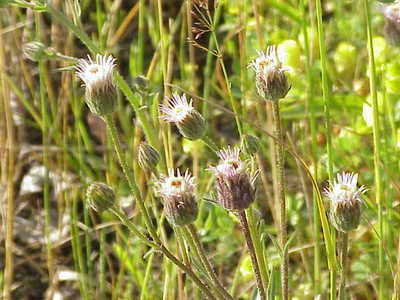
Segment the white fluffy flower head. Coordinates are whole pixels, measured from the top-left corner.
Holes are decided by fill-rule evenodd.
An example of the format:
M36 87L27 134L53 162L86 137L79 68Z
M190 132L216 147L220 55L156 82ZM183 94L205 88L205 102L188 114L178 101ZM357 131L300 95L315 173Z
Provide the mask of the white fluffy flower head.
M239 156L240 154L240 149L238 148L234 148L228 147L219 151L217 154L220 159L219 165L209 168L216 173L216 175L220 174L227 175L234 175L241 172L245 171L245 167L243 162L241 161Z
M113 85L112 80L112 72L115 65L115 59L110 55L103 55L97 54L95 61L89 55L87 59L80 59L76 67L76 73L79 78L83 81L86 88L89 93L96 91L103 91L107 89Z
M190 174L187 169L183 175L178 168L176 172L176 176L174 169L168 169L168 176L163 176L160 181L157 182L159 186L158 191L162 197L166 198L171 197L176 197L182 195L188 194L188 193L192 194L194 189L194 178Z
M379 3L379 6L381 11L384 16L394 22L399 23L400 23L400 1L395 1L395 2L388 4Z
M265 74L267 74L277 68L281 68L282 66L281 62L280 62L276 51L276 47L274 46L269 46L265 52L257 50L257 54L258 54L257 58L250 63L249 66L251 68L257 73L262 72Z
M252 68L255 73L255 81L256 85L259 95L265 99L274 101L279 99L284 98L290 89L290 85L287 78L285 72L289 70L288 68L282 66L282 64L279 59L276 46L269 46L266 52L257 51L258 57L249 64L249 67Z
M168 122L177 123L182 122L194 109L192 104L193 100L192 99L188 102L184 93L182 96L180 96L174 92L171 99L169 99L168 104L160 104L160 110L163 114L160 118Z
M354 173L348 173L342 172L344 173L338 174L334 182L330 187L325 190L325 194L331 202L332 206L340 203L361 202L361 195L366 192L366 188L362 185L359 189L357 186L358 174Z

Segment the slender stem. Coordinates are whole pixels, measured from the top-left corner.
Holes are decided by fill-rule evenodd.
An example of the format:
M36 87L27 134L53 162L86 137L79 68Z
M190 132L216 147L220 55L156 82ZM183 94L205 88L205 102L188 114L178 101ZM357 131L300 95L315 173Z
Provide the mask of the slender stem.
M3 155L4 163L4 174L6 174L7 182L6 197L5 236L4 260L3 285L3 296L4 300L11 300L12 298L11 291L12 293L12 288L14 268L14 261L13 257L14 253L13 246L14 248L13 235L14 211L15 185L14 187L15 157L15 135L13 125L12 117L10 93L8 93L8 89L3 76L4 72L0 72L0 85L3 91L2 94L5 120L3 124L6 126L6 137L7 135L6 143L7 155ZM1 47L0 52L0 68L5 68L4 51L3 47ZM2 37L0 34L0 42L2 42Z
M384 244L383 225L384 217L383 219L382 184L379 162L380 162L380 151L381 147L380 143L379 120L379 114L377 96L376 73L373 44L372 33L370 10L369 2L368 0L364 0L364 8L366 21L368 53L369 54L370 84L370 92L372 100L373 120L373 133L374 155L374 164L375 186L376 190L375 195L378 206L379 239L379 259L378 263L379 281L378 293L379 293L378 299L385 299L384 286L384 268L383 270L384 253L383 242Z
M162 244L159 238L157 238L158 242L154 242L150 240L142 233L140 231L128 218L123 212L116 208L112 208L111 211L115 216L119 218L124 225L128 227L128 229L136 235L149 246L161 252L170 260L183 271L186 272L193 281L208 298L212 300L217 300L212 294L210 290L198 277L193 271L193 270L184 264L173 254Z
M331 132L330 113L330 109L329 100L330 94L328 84L328 78L327 65L326 61L327 55L325 44L324 30L322 18L322 13L321 0L315 0L316 9L317 25L320 55L321 66L322 88L322 94L324 102L325 125L326 137L327 162L328 166L328 173L329 181L333 183L333 166L332 149ZM330 270L330 300L336 300L336 266L329 266ZM332 246L335 247L336 241L333 227L332 230L332 241L325 241L328 243L332 243Z
M147 238L144 233L141 232L129 219L126 215L117 208L111 208L110 210L126 227L146 244L150 247L157 248L159 247L159 244Z
M282 292L282 296L284 300L289 300L288 279L288 254L286 245L287 241L287 233L286 210L285 192L284 173L284 162L283 139L279 109L279 101L272 101L273 123L274 127L273 131L276 138L274 141L275 145L275 157L277 172L277 190L279 203L280 213L280 240L281 248L283 252L283 260L281 266L281 276Z
M129 170L128 166L125 160L114 122L111 116L107 114L104 118L112 139L117 155L119 161L132 193L136 197L136 201L139 205L141 211L143 215L146 226L154 242L150 241L128 220L124 214L119 213L115 210L112 211L123 221L126 226L143 240L153 247L159 250L175 264L188 274L204 293L211 299L215 299L215 298L208 289L194 273L191 269L178 260L168 249L163 246L160 239L157 234L154 226L151 222L148 212L143 202L140 191L135 183L133 170Z
M253 242L252 240L245 212L241 210L237 215L243 232L252 262L252 266L255 274L257 285L257 286L261 300L266 300L266 294L265 290L263 286L261 274Z
M163 245L161 245L160 250L160 251L176 265L189 275L191 278L207 297L212 300L216 300L215 296L211 293L211 291L195 274L190 268L185 265L180 261Z
M146 208L143 201L143 198L140 191L135 182L134 177L133 169L129 168L125 159L121 146L116 128L113 120L110 114L104 117L104 121L105 121L114 145L118 160L120 164L129 186L132 193L136 198L136 201L139 205L139 207L144 218L145 223L148 230L150 234L154 241L159 242L159 238L157 234L154 226L151 221L150 217Z
M314 168L314 176L318 181L318 170L317 145L317 127L315 113L315 109L312 104L314 97L314 84L313 75L311 69L311 65L312 61L308 33L308 22L304 21L302 24L302 31L304 38L304 46L306 60L305 67L305 71L307 75L307 99L308 99L306 112L309 120L309 128L311 136L311 157ZM320 294L321 290L320 281L320 256L321 258L319 240L320 242L320 233L321 227L318 212L317 202L315 193L313 193L313 205L312 209L313 217L313 237L315 245L314 248L314 279L313 277L314 285L314 294ZM304 0L300 0L303 13L303 19L307 21L307 6ZM313 23L312 26L316 26Z
M338 295L338 299L341 300L345 300L345 298L346 292L345 294L346 280L347 261L348 247L348 233L341 233L340 255L341 271L341 277Z
M218 152L218 147L208 136L204 136L201 140L208 148L214 152Z
M234 113L236 123L239 135L242 136L243 133L242 126L239 116L239 110L235 101L233 97L231 87L231 83L229 80L228 74L224 63L223 56L223 55L220 49L217 37L215 32L215 28L214 25L211 31L211 34L214 40L217 53L218 53L217 57L217 61L218 61L222 70L228 93L229 99L230 104Z
M261 237L258 230L257 229L257 225L255 222L252 208L250 206L250 208L246 210L246 215L248 219L249 230L251 235L252 240L254 241L254 245L257 258L259 265L262 280L264 288L268 286L269 278L268 271L264 255L263 246L261 241Z
M186 229L187 229L193 241L202 263L204 266L206 270L208 275L217 289L224 297L224 299L229 299L233 300L233 298L226 290L217 276L210 262L205 253L205 251L198 236L196 229L193 224L189 224L191 225L188 225Z
M329 99L330 97L330 93L328 85L328 75L326 58L327 56L324 37L324 29L322 21L322 15L321 0L316 0L317 29L318 33L319 44L321 65L322 92L324 103L325 124L326 138L327 161L328 165L328 171L329 181L332 182L333 178L333 168L332 149L331 132L330 109Z

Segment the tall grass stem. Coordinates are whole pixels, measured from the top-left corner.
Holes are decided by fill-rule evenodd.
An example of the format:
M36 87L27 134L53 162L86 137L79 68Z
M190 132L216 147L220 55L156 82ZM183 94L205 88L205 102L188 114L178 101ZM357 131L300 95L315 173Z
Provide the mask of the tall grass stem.
M378 255L378 270L379 274L378 295L379 300L385 299L383 262L384 258L384 238L383 225L384 221L382 195L382 180L380 171L380 160L381 146L380 139L379 118L378 99L377 95L376 72L375 60L372 33L370 5L368 0L363 0L366 24L367 38L367 44L369 59L369 66L370 74L369 78L370 88L370 92L372 100L373 122L373 134L374 156L375 195L378 208L379 244Z

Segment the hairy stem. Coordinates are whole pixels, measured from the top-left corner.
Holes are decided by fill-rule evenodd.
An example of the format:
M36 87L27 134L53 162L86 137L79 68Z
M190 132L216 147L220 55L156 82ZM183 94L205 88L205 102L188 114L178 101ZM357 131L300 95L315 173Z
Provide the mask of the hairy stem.
M287 241L287 233L286 210L285 192L284 173L284 162L283 139L282 133L280 116L279 109L279 101L272 101L273 121L273 131L276 138L274 141L275 145L275 158L277 173L276 183L277 185L277 198L279 202L280 228L280 243L282 251L283 251L281 269L281 274L282 296L284 300L289 300L288 281L288 254L286 245Z
M128 229L136 235L143 241L148 245L161 252L172 262L184 272L188 274L188 275L199 288L208 298L212 300L216 300L216 299L209 289L199 278L193 271L192 269L184 264L172 253L162 244L159 237L157 242L150 241L128 218L124 213L117 209L113 208L111 210L115 216L119 218L124 225L128 227Z
M217 276L210 262L205 253L205 251L198 236L196 229L193 224L187 225L187 229L193 242L200 259L205 268L208 275L212 282L218 290L218 292L222 294L224 298L225 299L229 299L233 300L233 298L226 290Z
M245 211L240 211L237 215L244 235L252 263L252 266L255 274L257 286L259 293L260 297L262 300L266 300L266 294L265 290L263 286L261 274L257 258L256 253L253 242L251 238L249 227L246 216Z
M338 297L339 300L345 300L346 290L345 292L346 282L346 276L347 264L348 244L348 233L340 233L341 237L340 242L341 240L339 252L341 266L341 276Z
M120 164L127 181L130 189L138 204L141 212L144 218L145 223L148 230L151 236L156 242L160 242L159 238L157 234L154 226L151 221L150 217L146 208L143 201L143 198L140 191L135 182L133 170L129 168L126 161L122 150L121 145L115 125L113 120L111 116L107 114L104 118L109 132L111 136L112 140L117 156L118 160Z

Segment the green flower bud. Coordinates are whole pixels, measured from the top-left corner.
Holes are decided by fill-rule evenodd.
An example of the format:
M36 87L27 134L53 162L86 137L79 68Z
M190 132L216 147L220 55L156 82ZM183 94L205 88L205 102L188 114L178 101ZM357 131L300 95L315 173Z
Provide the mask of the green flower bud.
M144 170L151 170L155 169L160 160L160 156L157 150L150 145L144 142L143 142L139 144L138 155L138 163L140 167Z
M195 110L192 110L183 121L176 124L179 131L185 138L192 140L196 140L201 138L204 136L206 127L206 122L205 120L199 112Z
M99 182L93 182L88 188L86 192L86 196L89 206L97 212L101 213L106 210L107 210L113 206L115 202L115 195L113 189L109 186L103 183Z
M24 44L23 49L24 56L30 60L37 62L38 61L42 60L43 58L50 57L54 55L54 51L50 48L47 47L47 46L40 42L33 41L28 43Z
M149 91L149 81L145 76L139 75L140 76L136 76L133 80L133 90L138 93L144 95L146 95Z

